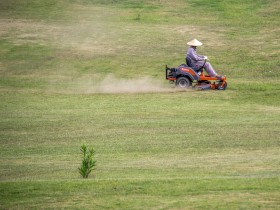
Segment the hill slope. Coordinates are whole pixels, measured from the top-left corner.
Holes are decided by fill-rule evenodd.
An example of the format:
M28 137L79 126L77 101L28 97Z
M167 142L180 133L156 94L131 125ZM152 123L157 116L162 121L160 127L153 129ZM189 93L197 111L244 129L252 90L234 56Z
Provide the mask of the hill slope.
M1 78L6 85L15 86L11 83L21 83L21 81L37 88L42 88L50 85L59 89L60 83L64 84L63 89L72 85L71 81L81 78L79 82L86 78L92 82L96 82L111 72L118 77L133 78L138 78L144 75L162 79L165 64L176 66L183 62L187 48L186 42L195 37L205 43L198 52L207 55L218 72L228 75L232 79L242 80L247 77L254 81L273 80L279 80L279 4L272 1L204 1L187 1L178 0L173 2L165 1L106 1L106 4L101 1L1 1L1 10ZM33 81L28 80L31 76Z

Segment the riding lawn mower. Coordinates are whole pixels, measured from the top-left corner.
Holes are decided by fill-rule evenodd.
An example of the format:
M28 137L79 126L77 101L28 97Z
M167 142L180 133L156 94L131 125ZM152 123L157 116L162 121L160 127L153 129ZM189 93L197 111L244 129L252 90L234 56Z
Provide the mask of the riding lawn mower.
M223 76L219 78L217 77L212 77L204 74L203 69L205 65L206 61L206 58L204 62L204 63L201 67L195 68L192 67L191 60L187 58L186 60L186 64L182 64L177 67L175 67L169 68L166 64L166 80L169 80L170 83L175 83L176 87L183 89L189 88L190 87L197 88L203 90L209 89L220 90L225 90L227 87L226 76Z

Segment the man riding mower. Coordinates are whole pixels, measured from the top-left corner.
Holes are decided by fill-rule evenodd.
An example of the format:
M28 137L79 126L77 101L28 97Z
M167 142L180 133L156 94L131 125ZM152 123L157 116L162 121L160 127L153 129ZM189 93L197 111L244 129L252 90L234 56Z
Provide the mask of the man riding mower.
M227 86L226 77L224 76L219 76L209 62L207 62L207 56L204 56L196 54L196 47L202 45L202 43L195 39L186 44L190 45L186 58L186 64L182 64L176 68L170 68L166 65L166 79L171 82L175 82L176 86L180 88L186 88L192 86L193 83L197 83L193 86L201 89L212 89L225 90ZM209 75L204 75L203 68L204 68Z

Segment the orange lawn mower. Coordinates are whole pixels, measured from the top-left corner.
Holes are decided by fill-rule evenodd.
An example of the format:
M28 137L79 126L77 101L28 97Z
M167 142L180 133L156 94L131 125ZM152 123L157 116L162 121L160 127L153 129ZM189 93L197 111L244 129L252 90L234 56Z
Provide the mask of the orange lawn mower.
M191 61L188 57L186 60L186 64L182 64L175 68L169 68L166 64L166 80L169 80L170 83L175 83L176 87L183 89L185 89L191 87L196 88L202 90L206 90L210 89L217 90L225 90L227 87L226 76L222 76L221 78L213 77L204 74L203 69L206 62L206 58L204 62L204 63L201 67L195 68L189 67L193 65L191 65Z

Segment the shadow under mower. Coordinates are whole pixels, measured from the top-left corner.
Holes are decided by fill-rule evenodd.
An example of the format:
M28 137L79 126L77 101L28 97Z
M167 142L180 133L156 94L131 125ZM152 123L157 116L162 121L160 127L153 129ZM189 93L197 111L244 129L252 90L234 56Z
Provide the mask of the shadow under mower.
M170 83L175 83L176 87L183 89L185 89L191 87L203 90L211 89L216 90L225 90L227 87L226 76L222 76L219 80L217 77L212 77L204 74L203 71L204 66L206 62L206 59L203 65L203 66L196 70L193 69L193 68L186 64L182 64L179 66L175 68L174 67L170 68L166 65L166 80L169 80Z

